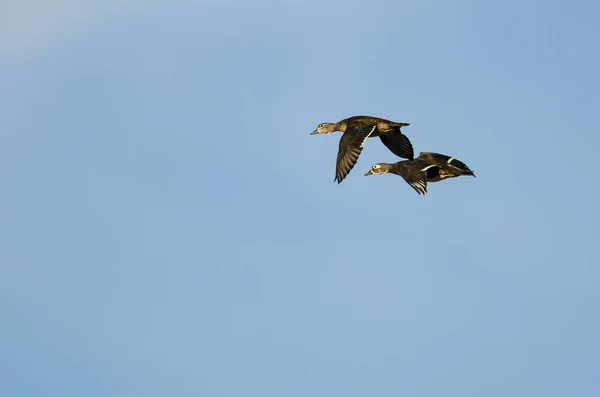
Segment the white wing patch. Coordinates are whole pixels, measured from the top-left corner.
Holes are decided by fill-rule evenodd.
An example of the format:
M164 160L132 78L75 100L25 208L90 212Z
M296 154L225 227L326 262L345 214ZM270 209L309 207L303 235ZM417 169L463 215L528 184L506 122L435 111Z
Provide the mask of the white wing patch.
M451 163L454 159L454 157L451 157L447 162L448 164L452 164Z
M432 164L433 165L430 165L422 169L421 171L425 171L432 167L436 166Z
M370 137L377 127L377 125L374 125L371 131L370 132L364 139L360 146L360 147L364 147L363 146L366 140Z

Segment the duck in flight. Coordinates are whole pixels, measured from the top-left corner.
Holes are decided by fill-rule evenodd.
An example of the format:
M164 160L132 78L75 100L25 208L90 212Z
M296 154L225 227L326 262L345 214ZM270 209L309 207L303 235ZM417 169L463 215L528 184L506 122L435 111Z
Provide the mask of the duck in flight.
M400 176L419 194L424 196L427 192L427 183L441 181L448 178L454 178L460 176L475 176L474 172L463 162L452 157L442 154L430 152L421 152L418 157L411 160L401 161L394 164L382 163L375 163L365 175L380 175L388 173L392 173Z
M412 145L408 137L401 132L401 127L409 126L409 123L396 122L381 118L368 116L354 116L339 121L336 123L321 123L317 127L310 135L321 134L329 134L335 131L341 131L343 134L340 140L336 163L336 176L334 181L341 183L346 177L355 165L362 151L365 141L370 137L379 137L384 145L398 157L409 159L413 159L414 154Z

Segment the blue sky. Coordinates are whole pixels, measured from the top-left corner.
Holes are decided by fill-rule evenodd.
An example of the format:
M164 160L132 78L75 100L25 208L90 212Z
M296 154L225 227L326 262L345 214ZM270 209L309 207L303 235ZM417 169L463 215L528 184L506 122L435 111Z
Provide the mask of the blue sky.
M599 259L596 248L599 190L595 181L600 89L599 6L591 1L419 2L264 1L138 2L60 0L52 3L30 0L6 6L0 18L0 184L0 393L7 396L403 396L597 396L600 391ZM434 151L454 156L467 163L478 176L430 184L428 196L419 196L400 178L393 175L362 177L373 163L397 161L377 139L369 140L355 168L340 186L333 183L339 134L308 136L317 124L357 114L368 114L411 123L405 130L417 152Z

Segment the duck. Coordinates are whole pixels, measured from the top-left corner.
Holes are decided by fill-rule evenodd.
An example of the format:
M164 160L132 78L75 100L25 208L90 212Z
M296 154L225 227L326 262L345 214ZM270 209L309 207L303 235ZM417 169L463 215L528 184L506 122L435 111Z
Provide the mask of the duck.
M343 134L339 142L339 147L336 162L336 175L334 180L339 184L346 178L355 165L363 149L363 146L368 137L379 137L384 145L394 154L399 157L409 159L413 159L414 153L412 144L406 135L401 132L401 128L411 125L409 123L397 122L378 117L368 116L353 116L341 120L335 123L329 122L320 123L317 127L310 135L321 134L330 134L336 131L341 131Z
M375 163L365 175L380 175L388 173L392 173L400 176L420 195L425 195L427 192L427 182L438 182L449 178L453 178L461 176L471 176L476 177L474 172L463 162L453 157L438 153L430 152L421 152L418 157L411 160L406 160L391 164L387 163Z

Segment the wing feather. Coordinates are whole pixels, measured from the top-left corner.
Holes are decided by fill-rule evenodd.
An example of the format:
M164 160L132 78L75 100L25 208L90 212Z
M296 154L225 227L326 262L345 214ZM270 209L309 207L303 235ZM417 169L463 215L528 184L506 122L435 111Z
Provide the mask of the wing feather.
M377 127L376 125L366 125L368 126L349 128L343 134L340 140L338 153L336 161L336 176L334 181L341 183L354 167L359 157L362 152L364 143L371 135Z
M416 163L412 164L405 165L399 169L399 175L419 194L424 196L427 192L427 178L426 171L421 170L423 168L421 164Z
M380 139L385 146L393 153L398 157L405 158L411 160L414 158L414 152L412 144L407 136L403 134L399 128L380 135Z

